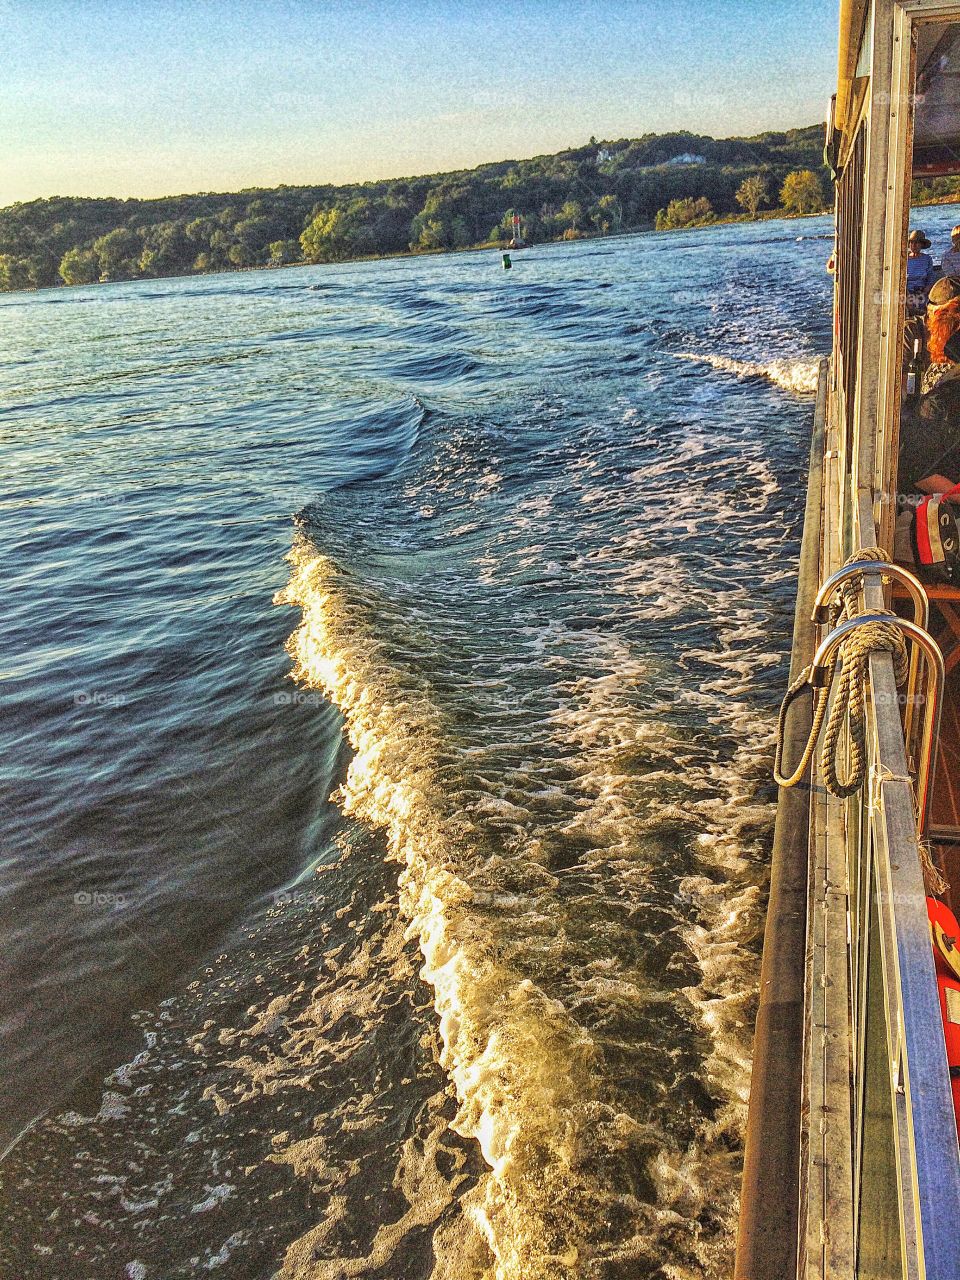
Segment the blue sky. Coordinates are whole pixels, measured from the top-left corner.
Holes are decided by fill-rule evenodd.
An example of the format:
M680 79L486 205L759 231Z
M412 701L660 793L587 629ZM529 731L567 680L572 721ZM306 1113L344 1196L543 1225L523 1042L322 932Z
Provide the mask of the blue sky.
M545 153L587 141L683 128L723 136L821 121L835 78L837 0L577 0L462 0L352 0L189 0L0 0L0 205L52 194L141 196L411 175Z

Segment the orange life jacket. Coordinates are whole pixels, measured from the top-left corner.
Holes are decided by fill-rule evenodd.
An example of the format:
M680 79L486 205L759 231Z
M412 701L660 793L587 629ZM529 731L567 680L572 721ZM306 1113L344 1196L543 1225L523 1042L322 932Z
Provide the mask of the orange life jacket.
M948 359L944 350L945 345L952 335L960 329L960 298L955 298L938 306L929 306L927 312L927 349L930 362L936 364L947 363Z

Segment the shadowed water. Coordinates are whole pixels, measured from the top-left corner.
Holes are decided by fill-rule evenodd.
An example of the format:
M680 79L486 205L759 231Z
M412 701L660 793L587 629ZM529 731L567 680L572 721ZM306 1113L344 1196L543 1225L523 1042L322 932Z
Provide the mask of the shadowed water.
M510 273L489 253L55 291L0 302L0 422L5 456L3 670L3 1108L7 1142L42 1114L0 1166L0 1273L25 1277L503 1277L721 1277L731 1257L772 802L768 773L775 706L785 670L816 357L830 343L825 219L537 248L516 255ZM752 287L758 259L776 288Z

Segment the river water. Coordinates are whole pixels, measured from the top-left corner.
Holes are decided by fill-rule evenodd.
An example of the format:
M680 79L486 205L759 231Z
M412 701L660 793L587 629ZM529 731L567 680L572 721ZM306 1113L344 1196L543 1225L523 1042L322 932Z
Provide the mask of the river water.
M0 1274L21 1280L226 1278L512 1280L721 1277L730 1269L773 797L768 778L775 710L786 670L816 356L829 348L828 220L810 219L531 248L505 272L495 252L47 291L0 300L0 423L4 449L2 669L2 1123Z

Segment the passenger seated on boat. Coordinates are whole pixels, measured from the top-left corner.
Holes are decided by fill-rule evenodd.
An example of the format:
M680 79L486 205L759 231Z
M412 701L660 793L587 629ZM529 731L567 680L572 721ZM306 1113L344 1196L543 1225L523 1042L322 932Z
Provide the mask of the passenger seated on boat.
M951 249L943 254L940 265L940 271L943 276L960 276L960 225L954 227L951 233Z
M928 292L936 277L936 269L931 256L924 251L932 244L922 231L915 230L910 233L908 240L907 273L907 306L908 314L918 314L926 305Z
M945 277L933 283L929 292L926 316L926 348L928 363L923 382L923 390L928 391L941 379L951 363L944 352L945 345L960 329L960 279Z
M934 387L923 394L915 405L905 407L901 421L898 488L901 493L943 493L960 481L960 332L954 332L944 344L941 352L949 366Z

